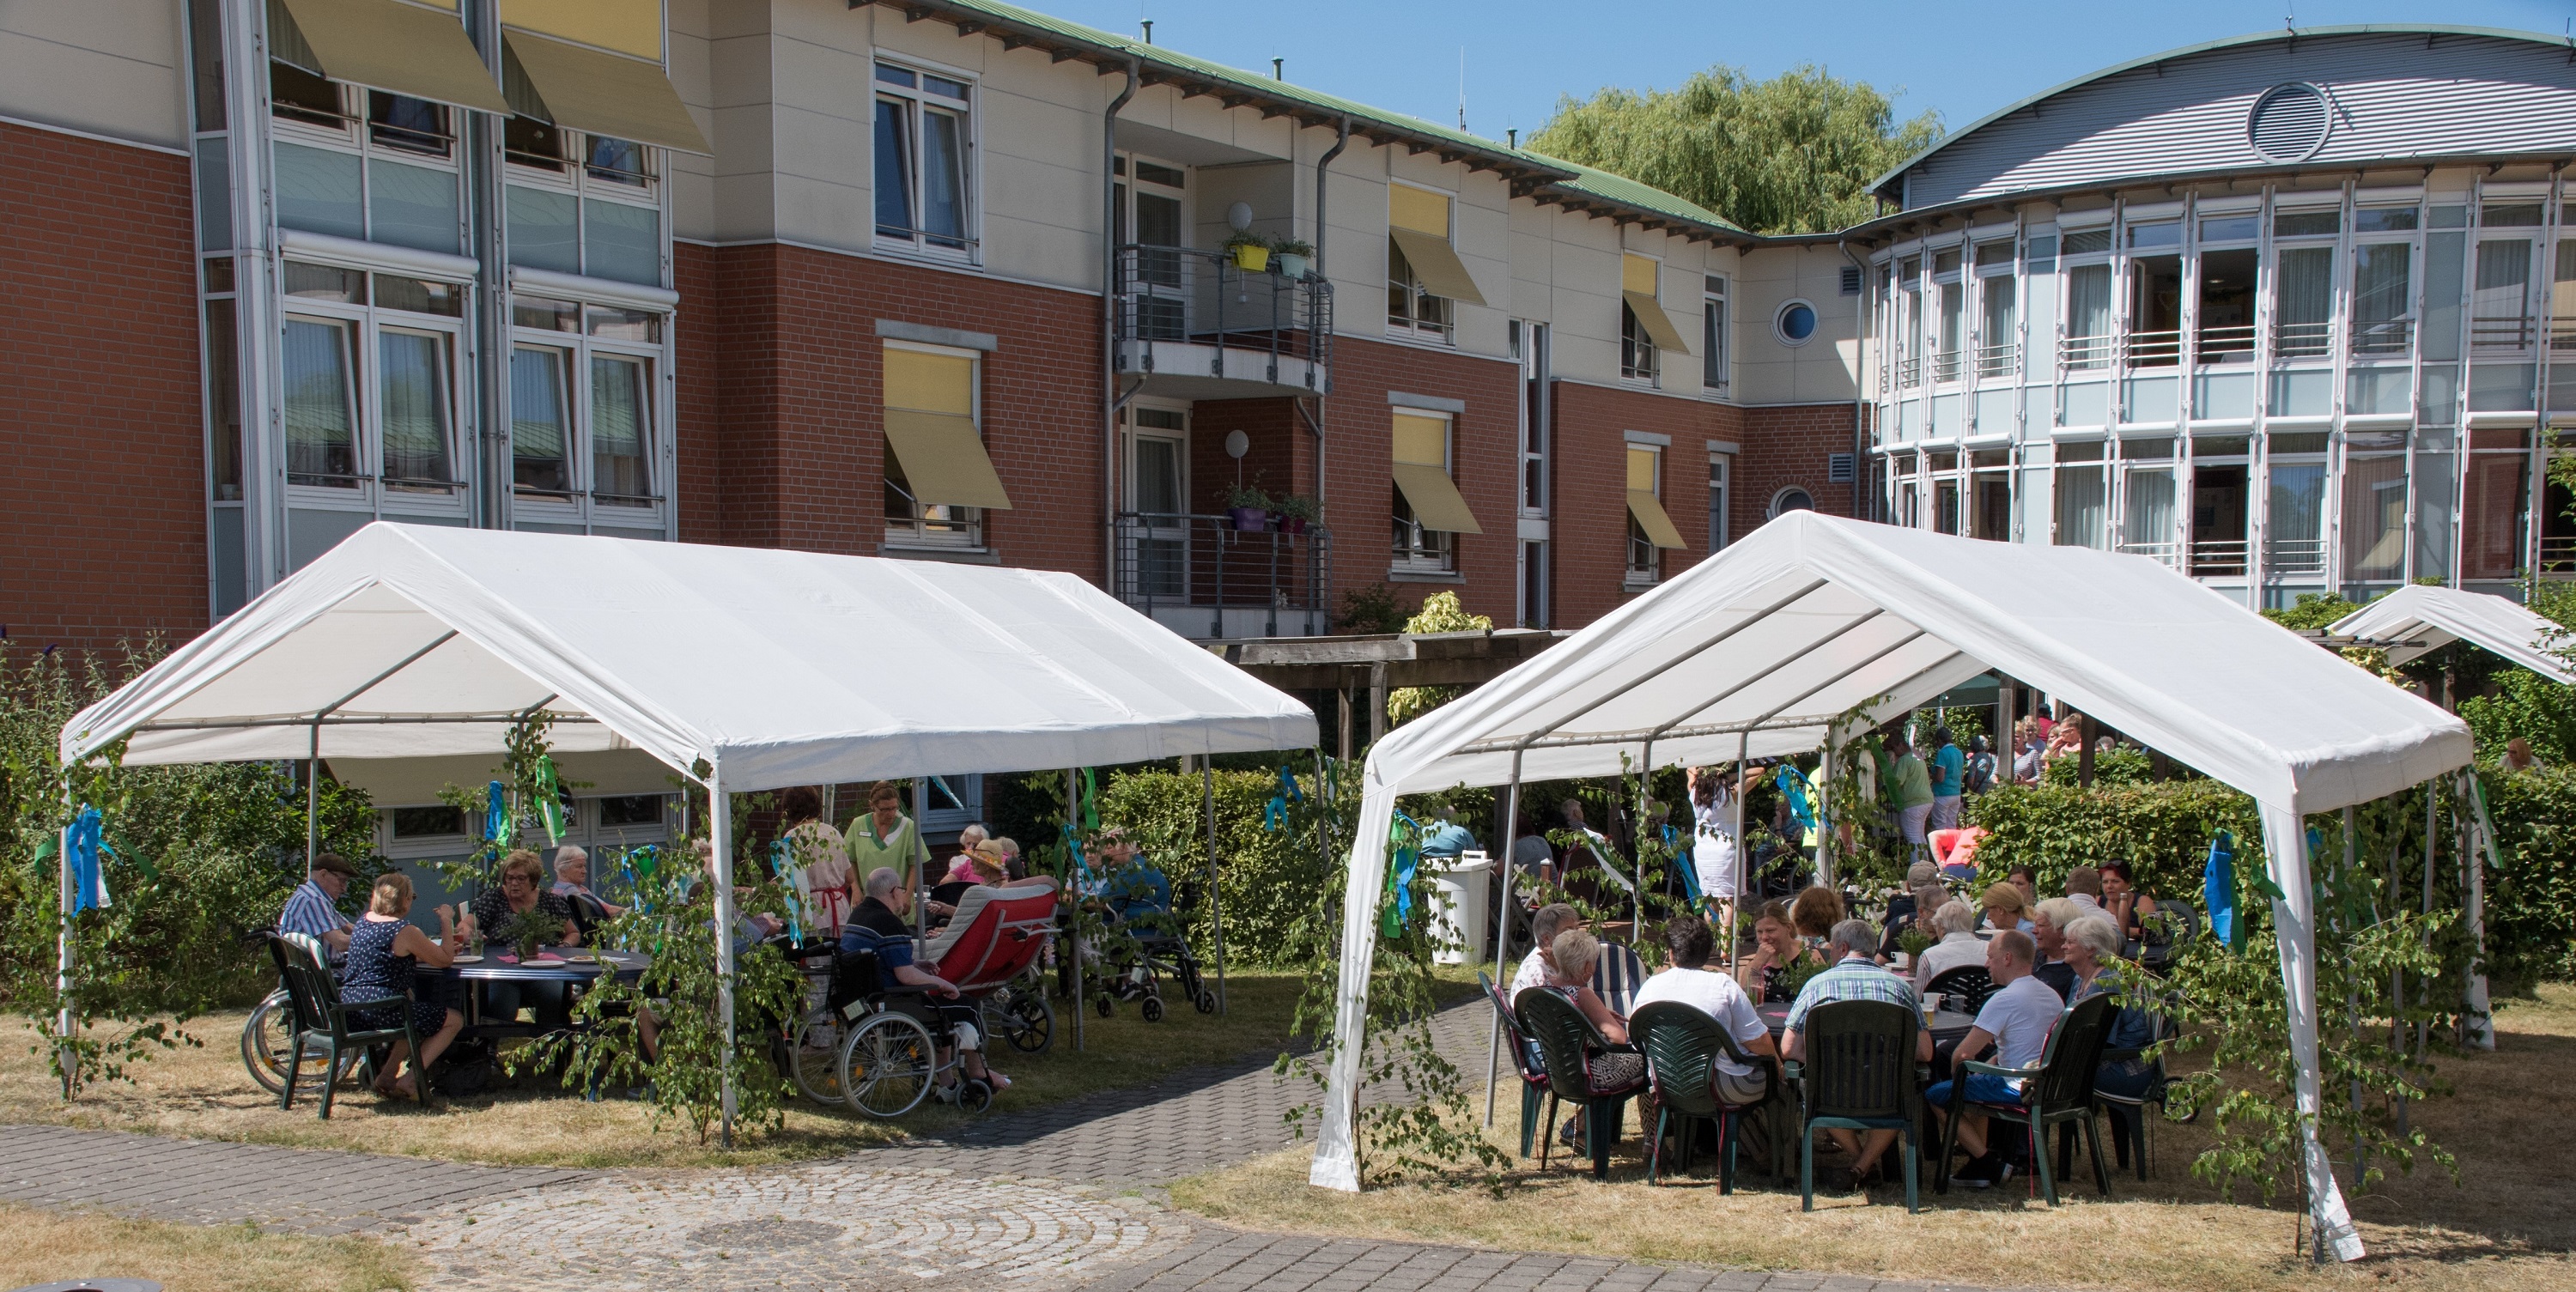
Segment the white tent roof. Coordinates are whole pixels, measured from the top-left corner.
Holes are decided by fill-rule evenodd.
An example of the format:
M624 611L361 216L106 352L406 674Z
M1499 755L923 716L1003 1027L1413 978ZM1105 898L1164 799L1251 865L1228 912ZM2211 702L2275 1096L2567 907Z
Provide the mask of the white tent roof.
M498 752L513 716L537 707L572 716L552 732L559 751L638 749L676 770L707 760L715 787L731 792L944 772L1027 770L1314 745L1317 727L1309 709L1069 574L760 549L373 523L69 723L60 737L66 763L87 757L131 732L126 761L145 763L306 757L316 730L324 759L422 758Z
M2560 683L2576 684L2576 673L2555 651L2568 640L2567 629L2526 607L2500 596L2440 586L2410 585L2398 588L2329 627L2332 634L2406 643L2388 648L2389 662L2400 665L2457 640L2465 640Z
M1657 765L1733 760L1741 739L1758 758L1819 748L1830 720L1878 696L1870 720L1902 712L1992 668L2036 687L2152 747L2281 809L2314 812L2377 798L2469 761L2472 741L2461 720L2326 653L2222 596L2148 559L2067 547L1986 542L1793 512L1501 677L1379 742L1368 759L1370 784L1402 793L1506 781L1517 745L1525 780L1619 773L1654 734Z

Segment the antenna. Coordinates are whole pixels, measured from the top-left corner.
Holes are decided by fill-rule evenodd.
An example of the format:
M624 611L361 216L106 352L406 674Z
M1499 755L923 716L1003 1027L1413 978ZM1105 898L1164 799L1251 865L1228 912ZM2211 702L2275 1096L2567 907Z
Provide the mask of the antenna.
M1459 53L1458 103L1458 129L1463 132L1467 129L1465 101L1466 49L1462 44Z

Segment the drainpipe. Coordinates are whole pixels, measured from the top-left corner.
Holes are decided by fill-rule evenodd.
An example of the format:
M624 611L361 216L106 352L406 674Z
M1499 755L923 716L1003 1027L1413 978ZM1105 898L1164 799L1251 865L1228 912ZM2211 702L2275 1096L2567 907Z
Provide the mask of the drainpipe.
M1853 443L1852 515L1856 518L1865 518L1862 471L1867 459L1867 436L1864 412L1868 390L1865 378L1867 340L1869 333L1869 277L1867 265L1853 255L1847 239L1837 238L1837 248L1861 274L1862 295L1861 320L1855 331L1856 355Z
M1327 225L1325 194L1329 166L1346 147L1350 132L1349 118L1340 119L1336 144L1321 156L1316 164L1315 207L1314 272L1319 279L1324 277L1324 255ZM1310 431L1317 440L1315 502L1320 517L1326 497L1326 460L1327 444L1323 427L1323 396L1319 394L1316 401L1316 413L1306 419Z
M1131 53L1124 69L1126 84L1105 110L1103 141L1103 236L1104 242L1102 404L1104 439L1103 463L1104 543L1103 587L1116 588L1116 466L1118 446L1117 420L1120 401L1116 395L1117 245L1115 241L1117 196L1115 120L1139 87L1139 59Z

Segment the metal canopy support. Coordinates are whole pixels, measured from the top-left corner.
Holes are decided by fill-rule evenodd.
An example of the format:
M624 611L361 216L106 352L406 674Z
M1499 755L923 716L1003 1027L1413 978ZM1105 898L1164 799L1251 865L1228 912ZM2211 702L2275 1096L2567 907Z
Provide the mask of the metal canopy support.
M730 817L730 794L722 790L720 768L705 781L710 797L709 824L713 855L709 877L713 886L719 1024L722 1034L721 1145L729 1150L733 1146L732 1129L737 1107L733 1071L735 1059L735 997L736 965L733 933L737 919L734 888L732 823Z
M1080 820L1079 769L1068 768L1066 772L1068 835L1068 885L1072 917L1066 922L1071 944L1068 950L1072 960L1074 988L1070 1004L1074 1022L1075 1048L1078 1052L1085 1050L1084 1010L1086 1006L1083 943L1079 930L1081 908L1080 879L1084 861L1080 853L1078 824Z
M2489 864L2502 871L2495 835L2483 796L2483 789L2473 769L2464 769L2460 774L2465 801L2471 806L2475 846L2464 850L2463 863L2468 879L2466 890L2466 918L2474 954L2467 990L2465 1040L2475 1048L2492 1051L2495 1046L2484 958L2483 871Z
M1218 888L1217 855L1217 828L1213 789L1212 757L1202 754L1201 758L1205 820L1208 843L1208 868L1209 900L1213 932L1218 1006L1220 1016L1227 1012L1225 949L1222 926L1221 900Z
M1505 843L1501 859L1501 899L1497 904L1496 921L1494 982L1509 1001L1509 982L1504 976L1509 918L1514 900L1514 865L1518 833L1518 812L1521 782L1521 754L1515 750L1505 797L1505 828L1501 833ZM1494 1122L1496 1094L1499 1077L1499 1060L1504 1028L1501 1005L1496 1005L1491 1032L1485 1117L1485 1125L1490 1128Z

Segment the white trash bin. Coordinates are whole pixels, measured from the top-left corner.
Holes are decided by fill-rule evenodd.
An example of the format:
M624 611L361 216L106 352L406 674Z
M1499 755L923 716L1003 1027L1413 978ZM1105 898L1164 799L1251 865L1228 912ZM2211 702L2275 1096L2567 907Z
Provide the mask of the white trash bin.
M1464 851L1454 860L1424 858L1423 866L1434 882L1432 927L1435 939L1444 944L1435 954L1435 963L1447 964L1472 963L1483 959L1487 940L1490 858L1482 851Z

